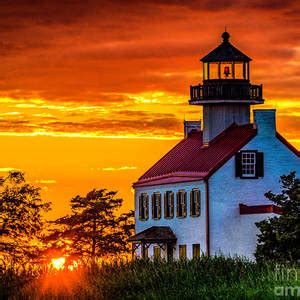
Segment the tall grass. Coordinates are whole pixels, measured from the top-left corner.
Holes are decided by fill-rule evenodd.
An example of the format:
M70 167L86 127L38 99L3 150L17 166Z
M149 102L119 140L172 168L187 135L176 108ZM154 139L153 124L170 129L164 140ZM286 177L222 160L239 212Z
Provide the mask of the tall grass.
M15 274L11 276L6 273L1 274L0 292L13 299L274 299L274 287L279 286L300 286L299 282L294 275L288 281L280 276L275 277L276 265L271 263L258 264L241 258L205 257L196 260L167 262L163 261L148 261L138 260L131 262L117 262L82 267L75 271L61 271L57 272L41 270L37 273L30 270L26 273ZM281 266L281 270L289 269L295 266Z

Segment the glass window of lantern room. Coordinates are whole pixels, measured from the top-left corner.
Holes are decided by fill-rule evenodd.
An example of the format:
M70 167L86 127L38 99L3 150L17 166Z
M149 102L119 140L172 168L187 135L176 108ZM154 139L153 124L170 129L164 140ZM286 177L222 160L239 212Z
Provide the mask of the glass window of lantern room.
M244 63L240 62L236 62L234 65L235 69L234 67L234 73L235 79L246 79L244 72Z
M203 80L208 80L209 78L209 63L203 63Z
M249 80L250 80L250 65L248 61L246 64L245 62L246 70L246 79Z
M212 79L217 79L221 78L219 76L219 63L217 62L213 62L209 63L209 77L210 81Z
M234 63L232 62L221 62L220 73L221 79L234 79Z

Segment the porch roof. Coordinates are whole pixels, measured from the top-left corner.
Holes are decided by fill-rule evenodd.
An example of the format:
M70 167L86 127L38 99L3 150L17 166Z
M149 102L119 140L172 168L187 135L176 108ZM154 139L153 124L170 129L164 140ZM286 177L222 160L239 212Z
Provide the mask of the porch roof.
M153 226L141 232L136 234L128 239L129 242L153 243L175 243L177 239L176 236L169 226Z

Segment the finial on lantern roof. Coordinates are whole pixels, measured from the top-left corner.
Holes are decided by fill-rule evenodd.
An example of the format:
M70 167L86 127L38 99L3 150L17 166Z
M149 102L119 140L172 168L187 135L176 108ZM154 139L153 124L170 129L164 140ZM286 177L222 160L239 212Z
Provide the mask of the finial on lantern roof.
M230 34L226 31L226 27L225 26L225 31L223 33L221 37L223 38L223 42L228 42L230 37Z

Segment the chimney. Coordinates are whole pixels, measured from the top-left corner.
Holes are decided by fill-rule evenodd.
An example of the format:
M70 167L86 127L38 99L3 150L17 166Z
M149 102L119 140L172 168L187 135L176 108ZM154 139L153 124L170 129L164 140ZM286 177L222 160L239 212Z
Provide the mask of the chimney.
M258 134L258 135L267 137L270 136L275 136L276 132L276 110L274 109L258 109L253 111L254 113L254 122L257 128Z
M186 121L185 119L184 124L184 136L185 138L188 137L189 133L193 131L197 131L197 132L201 131L201 120L197 121Z

